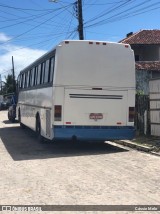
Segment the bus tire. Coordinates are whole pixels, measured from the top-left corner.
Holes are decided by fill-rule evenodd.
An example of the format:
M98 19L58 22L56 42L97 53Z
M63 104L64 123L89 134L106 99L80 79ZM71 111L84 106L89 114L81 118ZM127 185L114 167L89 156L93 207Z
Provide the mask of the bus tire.
M8 120L11 121L11 119L8 111Z
M37 138L39 143L44 143L44 138L41 134L41 124L39 114L36 118L36 132Z
M8 120L12 122L13 124L15 122L15 118L14 118L9 115L9 111L8 114Z
M23 130L25 127L25 126L21 121L21 115L20 110L19 108L18 115L18 120L20 124L20 126Z
M15 123L15 118L12 118L11 121L13 123Z

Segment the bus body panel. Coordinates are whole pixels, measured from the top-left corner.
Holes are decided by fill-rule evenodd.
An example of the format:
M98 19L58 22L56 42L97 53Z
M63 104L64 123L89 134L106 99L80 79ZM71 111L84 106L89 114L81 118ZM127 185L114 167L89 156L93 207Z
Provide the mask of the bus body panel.
M127 48L124 44L112 43L108 43L105 45L103 45L102 41L100 45L96 45L96 42L93 42L93 44L89 44L89 41L70 41L68 44L62 43L57 47L56 53L55 76L55 80L54 84L58 86L78 86L85 87L89 86L93 87L100 86L116 89L114 88L128 88L135 88L135 70L134 55L132 50L129 45Z
M133 126L120 126L122 127L116 126L72 126L55 126L53 127L54 131L54 135L55 139L60 140L70 140L75 139L85 141L87 140L92 141L99 141L116 140L133 139L135 135L135 130Z
M127 98L127 91L119 91L97 90L85 90L71 89L67 89L65 90L64 115L64 121L63 125L67 125L68 122L71 125L78 126L76 125L85 126L117 126L118 123L121 123L122 127L127 125L127 105L128 107Z
M54 135L55 139L66 139L70 140L73 138L80 140L104 141L106 140L129 139L133 139L135 135L135 130L132 122L128 122L128 105L129 107L127 96L128 98L128 91L121 91L97 90L75 89L65 89L65 96L63 106L63 125L60 125L60 122L54 123L53 130L54 128Z
M23 91L19 93L19 100L21 100L21 102L19 102L17 106L17 110L20 109L21 115L21 122L28 127L35 131L36 131L36 116L38 113L41 121L41 133L45 138L52 139L53 137L53 132L51 131L52 127L51 119L52 115L52 95L53 91L52 87L48 87L46 88L45 88L30 90ZM47 117L45 116L48 115L48 111L50 115L50 119Z

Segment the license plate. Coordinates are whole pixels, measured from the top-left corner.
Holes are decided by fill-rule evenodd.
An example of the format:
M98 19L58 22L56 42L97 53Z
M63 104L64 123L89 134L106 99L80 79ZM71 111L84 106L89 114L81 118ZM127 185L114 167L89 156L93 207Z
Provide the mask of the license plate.
M101 113L90 113L89 118L89 119L97 121L98 120L103 119L103 114Z

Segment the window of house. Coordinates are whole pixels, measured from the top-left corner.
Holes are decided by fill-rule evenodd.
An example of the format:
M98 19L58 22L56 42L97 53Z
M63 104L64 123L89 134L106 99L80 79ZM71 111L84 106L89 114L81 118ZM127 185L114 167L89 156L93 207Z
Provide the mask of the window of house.
M135 55L135 61L139 61L139 57L140 59L139 55Z

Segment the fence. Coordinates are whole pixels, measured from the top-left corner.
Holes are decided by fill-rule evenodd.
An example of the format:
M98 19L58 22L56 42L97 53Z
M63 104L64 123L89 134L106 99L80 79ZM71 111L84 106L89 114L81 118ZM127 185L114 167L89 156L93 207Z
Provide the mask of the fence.
M150 117L149 108L150 110L149 105L149 96L147 95L136 95L136 99L135 112L135 125L137 132L137 134L143 134L150 135Z

